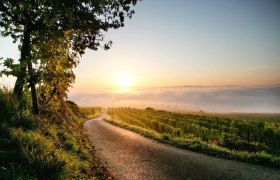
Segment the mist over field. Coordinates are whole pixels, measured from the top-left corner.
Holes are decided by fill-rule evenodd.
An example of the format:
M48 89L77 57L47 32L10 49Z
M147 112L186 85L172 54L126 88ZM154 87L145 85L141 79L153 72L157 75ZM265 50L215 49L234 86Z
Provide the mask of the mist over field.
M75 101L81 106L107 106L111 107L118 106L125 106L143 108L149 106L160 109L175 110L197 111L218 112L227 112L270 113L280 113L280 87L167 87L165 88L158 88L142 89L130 90L126 92L98 91L94 90L90 92L74 92L70 93L69 99Z

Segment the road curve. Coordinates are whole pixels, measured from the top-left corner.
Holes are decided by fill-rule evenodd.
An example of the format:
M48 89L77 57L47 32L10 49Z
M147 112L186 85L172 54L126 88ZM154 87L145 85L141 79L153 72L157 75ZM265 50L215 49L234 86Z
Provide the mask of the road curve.
M180 149L167 145L159 143L139 135L135 133L115 126L103 121L104 115L102 117L91 120L84 123L84 127L87 135L92 145L95 146L96 154L108 169L111 174L117 179L146 179L144 180L153 179L271 179L280 180L280 169L266 167L212 157L189 151Z

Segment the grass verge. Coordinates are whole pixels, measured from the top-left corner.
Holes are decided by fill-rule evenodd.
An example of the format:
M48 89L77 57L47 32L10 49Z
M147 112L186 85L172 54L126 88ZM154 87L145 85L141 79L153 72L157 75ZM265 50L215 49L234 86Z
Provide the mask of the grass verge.
M89 144L88 140L83 133L82 124L86 119L81 116L81 112L78 112L78 107L75 103L62 101L60 102L55 102L57 106L51 106L38 116L32 115L28 106L25 105L29 103L18 102L10 91L0 89L0 175L0 179L108 179L110 175L95 156L93 148Z

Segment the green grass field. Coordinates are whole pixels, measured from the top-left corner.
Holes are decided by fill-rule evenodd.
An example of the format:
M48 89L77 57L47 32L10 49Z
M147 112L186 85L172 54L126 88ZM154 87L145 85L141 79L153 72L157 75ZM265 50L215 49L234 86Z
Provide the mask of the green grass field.
M83 132L82 123L86 120L76 104L70 101L64 101L60 102L59 106L52 106L52 109L48 109L36 116L33 115L28 107L22 107L21 103L15 98L11 92L0 89L0 175L0 179L97 179L107 179L108 175L106 170L95 156L94 152Z
M214 156L267 165L276 166L280 166L280 131L279 114L209 114L201 113L191 114L177 113L159 110L155 110L152 108L147 108L144 110L120 107L122 108L109 108L108 113L107 121L125 128L130 129L148 137L186 149L197 151Z

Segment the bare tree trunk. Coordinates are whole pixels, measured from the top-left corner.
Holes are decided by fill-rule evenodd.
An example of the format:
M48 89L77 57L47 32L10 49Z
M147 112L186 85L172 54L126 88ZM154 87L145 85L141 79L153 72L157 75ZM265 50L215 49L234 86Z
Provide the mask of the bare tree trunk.
M26 69L28 66L28 72L30 77L29 81L31 90L32 102L33 108L33 112L34 114L38 114L39 112L39 105L37 96L36 87L35 88L36 83L34 78L34 74L32 66L31 53L31 46L30 48L31 42L31 29L29 25L26 25L25 28L22 46L21 50L20 67L20 72L17 78L14 89L14 94L19 98L17 99L21 99L23 94L23 88L26 83Z
M30 76L29 85L30 83L31 93L32 101L33 109L33 113L35 114L39 114L39 106L37 94L35 84L36 86L35 77L34 79L34 74L32 64L31 58L28 62L28 72Z
M27 59L30 54L30 42L31 32L30 27L29 29L27 25L25 28L24 34L23 41L21 49L21 56L19 60L20 62L20 71L16 81L15 86L13 92L18 98L19 99L23 98L22 97L23 92L23 88L26 83L25 76L26 78L26 74L27 62L26 64Z

